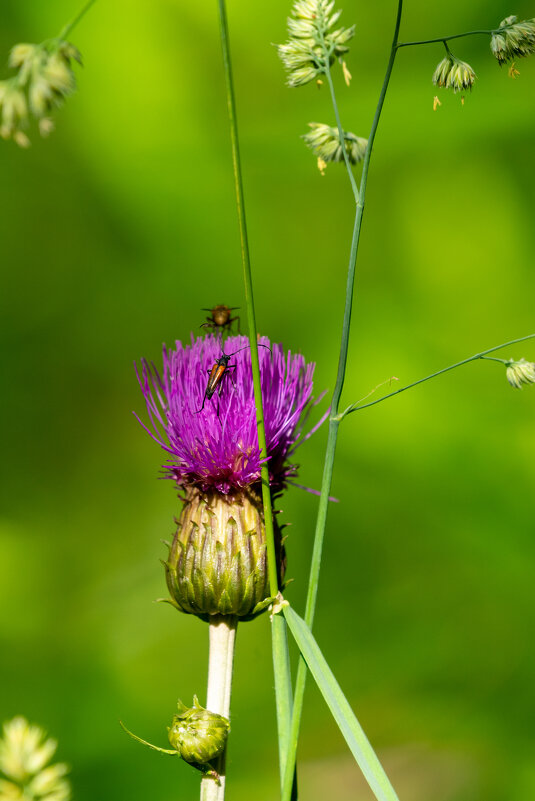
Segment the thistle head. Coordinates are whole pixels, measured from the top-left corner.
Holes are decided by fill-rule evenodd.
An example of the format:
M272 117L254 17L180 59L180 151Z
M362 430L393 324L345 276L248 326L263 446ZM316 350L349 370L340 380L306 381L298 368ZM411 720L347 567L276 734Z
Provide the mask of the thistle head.
M522 358L518 361L510 360L506 363L506 376L509 383L513 388L521 389L523 385L534 384L535 382L535 363L529 362Z
M205 765L220 756L225 749L230 727L228 719L218 714L209 711L200 705L196 696L194 696L192 709L187 707L178 700L178 714L174 716L171 727L168 727L168 738L171 745L185 762Z
M527 56L535 52L535 19L526 20L519 22L517 17L513 15L508 17L501 22L498 30L492 34L490 46L492 53L501 65L516 58Z
M338 129L321 123L309 123L311 131L302 137L306 144L318 158L318 164L322 170L329 162L343 162L344 158L340 135ZM352 133L344 131L344 143L349 160L352 164L356 164L364 158L367 146L367 140Z
M164 468L168 477L174 479L180 488L196 487L203 491L216 490L225 495L246 489L260 481L262 461L258 440L249 340L244 336L229 336L225 341L225 352L233 355L212 397L206 397L208 374L222 354L222 342L217 335L195 338L187 346L177 341L175 349L163 349L163 372L159 372L153 364L142 360L138 377L144 396L151 428L144 426L152 437L163 449L168 458ZM270 484L274 492L283 489L287 479L296 474L296 466L289 461L300 439L304 418L313 404L312 396L314 364L307 364L303 356L286 352L278 343L271 346L267 337L261 337L259 355Z
M433 76L433 84L441 88L452 89L454 93L463 92L467 90L471 90L476 78L475 72L469 64L456 58L452 53L448 52L446 56L437 66Z
M288 86L295 87L308 83L318 78L325 73L328 66L349 51L347 44L354 35L355 26L335 28L342 11L334 11L334 0L297 0L292 9L291 16L288 20L288 42L278 46L278 52L288 74Z
M56 740L47 738L45 731L37 725L30 725L26 719L19 716L4 724L3 735L0 739L0 798L9 801L19 799L32 799L32 801L68 801L71 797L70 785L65 776L68 771L67 765L60 763L49 765L50 761L57 748Z

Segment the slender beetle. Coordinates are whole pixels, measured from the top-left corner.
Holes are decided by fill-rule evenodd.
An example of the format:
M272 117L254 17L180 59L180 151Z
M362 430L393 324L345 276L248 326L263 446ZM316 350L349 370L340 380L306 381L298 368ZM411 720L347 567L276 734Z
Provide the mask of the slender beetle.
M195 413L198 414L204 409L205 401L212 398L218 387L220 396L222 389L222 384L224 377L230 369L234 369L236 365L229 365L230 358L240 351L247 349L251 345L248 345L230 354L222 353L210 370L207 371L209 375L206 389L204 394L203 401L201 408ZM261 343L257 343L259 347L264 347L271 351L269 347Z

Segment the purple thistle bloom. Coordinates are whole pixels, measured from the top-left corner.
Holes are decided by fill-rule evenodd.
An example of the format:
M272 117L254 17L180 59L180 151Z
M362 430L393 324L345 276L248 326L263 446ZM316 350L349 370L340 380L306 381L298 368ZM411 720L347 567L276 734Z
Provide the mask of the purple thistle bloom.
M177 340L175 350L163 349L163 371L161 375L153 364L144 360L138 377L145 399L152 430L140 422L150 435L169 455L164 468L179 486L195 485L205 492L211 489L228 494L259 481L262 463L258 441L250 355L248 339L243 336L229 336L224 343L225 352L230 353L243 349L233 356L218 388L211 399L207 399L201 412L210 370L223 353L220 337L210 336L193 340L191 344L185 346ZM281 345L275 344L271 347L268 338L262 337L259 354L264 415L270 482L275 490L282 489L289 478L296 475L296 465L290 464L288 459L294 449L312 434L326 418L328 411L313 430L300 439L305 419L313 405L312 395L314 364L307 365L302 355L285 354Z

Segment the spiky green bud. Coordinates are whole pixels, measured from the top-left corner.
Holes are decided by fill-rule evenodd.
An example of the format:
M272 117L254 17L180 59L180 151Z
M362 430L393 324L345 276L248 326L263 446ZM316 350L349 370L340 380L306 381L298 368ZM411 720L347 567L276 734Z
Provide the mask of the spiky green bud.
M471 90L477 76L469 64L458 59L450 53L448 54L438 65L433 76L433 84L443 88L452 89L455 94L461 91Z
M173 605L179 610L207 620L214 615L234 615L243 620L252 619L266 607L264 603L269 596L265 529L261 499L249 487L239 495L229 496L214 492L205 493L195 488L191 488L178 522L178 527L165 564L167 583ZM280 532L275 525L275 534L279 552L279 574L283 573L284 550L280 543Z
M340 137L338 128L331 127L327 125L313 122L309 124L311 131L302 137L306 144L313 152L324 166L330 162L343 162L344 160ZM349 161L353 164L360 162L364 157L367 146L367 139L359 137L352 133L344 131L344 141Z
M503 29L492 34L490 46L492 53L501 65L518 57L525 57L535 52L535 19L526 20L518 22L517 17L513 15L508 17L501 22L499 27Z
M515 388L521 389L523 385L531 384L535 384L535 363L529 362L522 358L519 361L511 360L506 363L506 377L511 386Z
M218 714L209 711L200 705L196 696L194 696L192 708L188 708L179 700L178 705L178 714L174 716L172 726L168 728L168 738L171 745L185 762L204 765L212 761L222 754L225 748L230 728L228 719Z

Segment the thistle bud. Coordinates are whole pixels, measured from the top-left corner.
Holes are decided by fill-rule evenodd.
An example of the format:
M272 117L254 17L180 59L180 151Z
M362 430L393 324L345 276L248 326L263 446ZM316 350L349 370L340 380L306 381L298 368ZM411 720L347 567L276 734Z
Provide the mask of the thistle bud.
M270 594L267 568L266 541L262 502L251 487L232 495L224 495L215 491L203 492L194 486L187 490L187 498L178 523L178 527L165 564L167 583L172 603L181 611L208 620L214 615L235 615L245 620L253 618L265 608L264 602ZM279 546L279 567L282 574L281 561L283 554L278 527L275 525L275 536Z
M521 389L524 384L535 384L535 363L529 362L524 359L521 359L517 361L511 360L506 363L506 377L511 386L515 388Z
M513 15L506 18L500 24L500 30L492 34L490 46L492 53L501 65L518 57L525 57L535 52L535 19L518 22L517 17Z
M435 85L443 88L452 89L454 93L471 89L475 81L476 77L475 73L469 64L458 59L450 53L438 64L432 80Z
M321 161L322 167L330 162L343 162L344 158L338 129L319 123L309 123L311 131L302 137L306 144ZM344 132L344 141L349 161L353 164L360 162L364 157L368 141L350 132Z
M218 714L209 711L200 705L196 696L194 696L193 707L188 709L180 700L177 705L179 712L173 719L172 726L168 728L168 738L171 745L182 759L189 763L207 764L222 754L225 748L230 728L228 719Z

